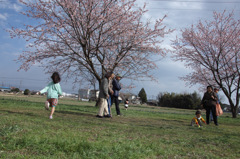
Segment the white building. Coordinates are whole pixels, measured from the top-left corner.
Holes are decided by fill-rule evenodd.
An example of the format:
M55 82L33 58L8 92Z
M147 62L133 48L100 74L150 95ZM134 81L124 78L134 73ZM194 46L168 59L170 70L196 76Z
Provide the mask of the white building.
M5 87L1 86L0 89L1 92L10 92L11 90L11 88L9 87Z
M78 99L81 100L86 100L87 99L94 100L99 97L99 91L97 90L83 89L79 89L78 94Z

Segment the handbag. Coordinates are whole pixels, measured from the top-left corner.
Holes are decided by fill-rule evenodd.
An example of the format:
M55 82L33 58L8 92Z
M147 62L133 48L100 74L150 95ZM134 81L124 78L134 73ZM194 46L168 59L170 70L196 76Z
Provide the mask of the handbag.
M223 114L223 112L219 103L217 103L216 106L216 116L219 116Z

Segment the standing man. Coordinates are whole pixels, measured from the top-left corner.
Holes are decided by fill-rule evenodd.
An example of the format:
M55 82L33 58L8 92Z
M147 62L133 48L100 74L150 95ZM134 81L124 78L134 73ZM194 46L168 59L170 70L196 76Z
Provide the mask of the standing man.
M112 103L115 102L116 112L119 117L121 115L119 105L119 99L118 101L119 93L120 89L121 91L121 86L119 82L122 77L120 74L117 74L115 78L114 78L112 82L113 88L113 89Z
M100 88L99 99L99 111L96 117L103 118L103 114L104 116L105 117L109 117L108 114L108 110L107 99L109 98L108 89L109 81L111 77L111 74L110 73L106 73L106 74L102 80L101 84L99 90Z

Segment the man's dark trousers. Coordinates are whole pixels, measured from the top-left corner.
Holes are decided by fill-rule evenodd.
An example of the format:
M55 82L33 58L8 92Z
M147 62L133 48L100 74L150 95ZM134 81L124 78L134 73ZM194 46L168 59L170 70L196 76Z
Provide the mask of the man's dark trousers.
M115 103L116 111L117 115L121 115L119 106L119 102L118 97L114 96L112 96L112 100L111 101L113 105L113 101Z

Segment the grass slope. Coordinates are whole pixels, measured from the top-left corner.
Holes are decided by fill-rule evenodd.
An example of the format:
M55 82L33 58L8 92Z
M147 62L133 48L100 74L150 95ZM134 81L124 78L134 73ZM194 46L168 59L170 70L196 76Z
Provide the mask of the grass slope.
M220 126L216 127L213 123L200 129L196 127L191 127L190 122L194 114L194 110L173 109L160 107L138 106L132 106L127 110L121 109L123 116L115 116L116 112L112 109L114 115L112 119L101 119L94 117L99 109L94 107L94 103L82 102L66 99L60 99L59 104L56 109L53 120L48 119L49 111L44 110L45 97L34 97L6 96L0 95L0 158L48 158L55 159L53 158L100 159L129 159L180 158L240 158L240 118L235 119L231 118L231 114L225 114L219 118L219 122Z

